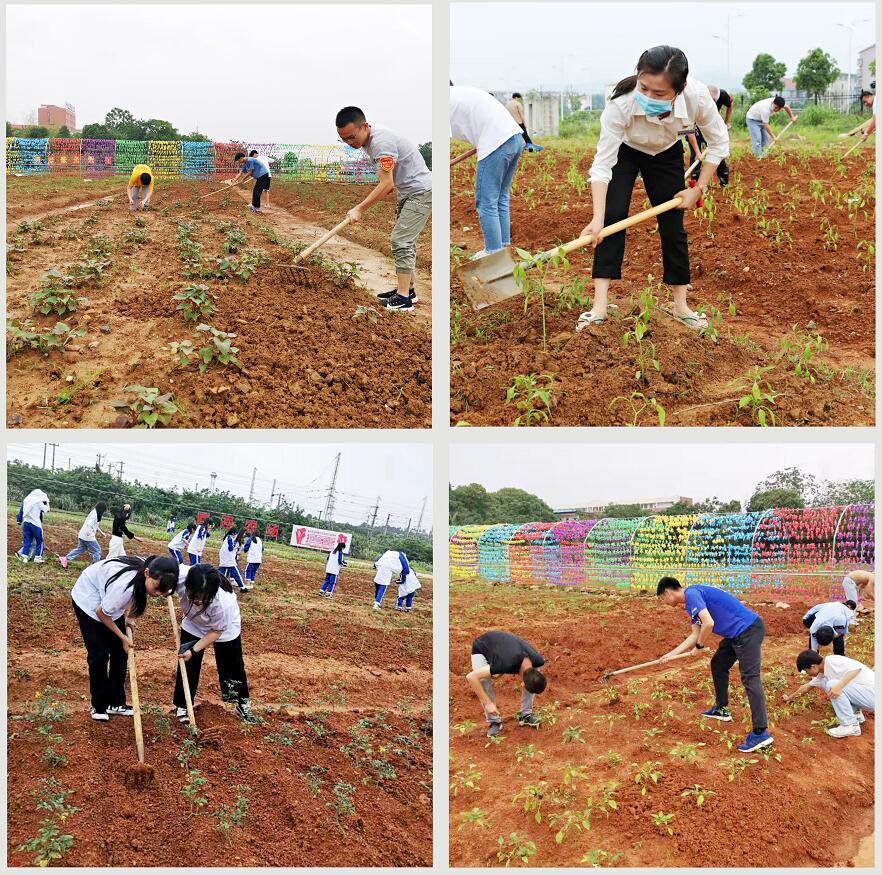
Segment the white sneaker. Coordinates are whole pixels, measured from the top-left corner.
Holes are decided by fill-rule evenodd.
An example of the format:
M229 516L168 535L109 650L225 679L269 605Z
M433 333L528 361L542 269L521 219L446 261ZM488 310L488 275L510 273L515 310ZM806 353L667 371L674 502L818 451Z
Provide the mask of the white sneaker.
M27 564L29 560L27 556L23 555L20 551L15 553L16 556L22 563Z
M380 604L376 603L375 602L371 608L375 611L379 611L382 609L381 608Z
M134 715L134 710L131 705L127 704L116 706L109 706L107 710L109 716L128 716L130 717Z
M92 708L90 716L92 720L100 722L109 722L109 715L105 712L99 712Z
M838 738L857 736L862 735L859 723L857 722L852 724L836 726L828 729L828 735Z
M858 711L854 714L857 719L859 725L864 723L866 718L862 711Z
M189 721L188 713L186 708L176 707L176 718L180 723L187 724Z
M45 563L45 560L43 556L35 556L32 561L36 564L40 564Z
M488 254L484 248L471 256L469 260L473 261L478 260Z

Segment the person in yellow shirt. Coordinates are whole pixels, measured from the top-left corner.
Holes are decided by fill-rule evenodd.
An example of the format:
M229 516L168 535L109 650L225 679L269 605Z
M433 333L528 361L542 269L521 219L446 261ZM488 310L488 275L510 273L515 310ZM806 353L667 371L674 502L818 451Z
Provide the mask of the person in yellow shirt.
M146 209L152 196L154 185L154 178L151 168L144 164L138 164L133 169L127 187L127 192L130 205L130 211L138 211L140 202L140 209Z

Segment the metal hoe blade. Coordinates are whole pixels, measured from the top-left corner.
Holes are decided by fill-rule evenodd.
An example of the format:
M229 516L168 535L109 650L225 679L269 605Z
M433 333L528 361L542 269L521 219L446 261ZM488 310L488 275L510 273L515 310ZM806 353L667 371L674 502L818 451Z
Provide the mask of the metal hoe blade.
M516 263L512 255L510 246L462 265L456 270L475 311L515 296L521 292L513 273Z

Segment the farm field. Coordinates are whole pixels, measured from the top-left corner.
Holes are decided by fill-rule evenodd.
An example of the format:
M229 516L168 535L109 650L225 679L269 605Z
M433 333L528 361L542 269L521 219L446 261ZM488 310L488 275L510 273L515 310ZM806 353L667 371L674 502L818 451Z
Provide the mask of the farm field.
M8 864L32 866L40 850L18 851L19 846L40 837L41 821L50 816L60 825L61 863L68 866L174 866L185 860L199 866L290 866L304 860L315 866L427 866L431 864L432 811L431 646L432 581L426 574L412 614L396 614L391 592L381 613L372 612L372 568L346 568L331 604L316 595L324 573L321 563L280 557L268 549L254 592L240 597L245 659L254 710L266 723L245 726L221 703L212 653L206 655L195 715L201 729L215 728L222 739L217 746L190 743L189 731L170 716L175 649L164 603L155 599L137 622L135 636L147 762L156 772L152 788L127 789L122 776L136 761L131 720L116 717L104 725L90 721L85 653L68 596L81 563L64 572L52 552L76 540L77 523L57 520L46 525L47 563L20 565L11 555L21 539L11 513L8 519ZM165 539L139 545L139 552L165 553Z
M763 652L763 676L774 746L743 756L733 748L743 740L750 714L734 668L731 688L733 724L699 718L713 700L708 660L697 657L666 669L651 669L602 683L602 672L656 658L686 637L688 620L685 613L659 605L654 596L619 590L490 584L474 579L453 584L450 590L450 864L456 866L513 866L744 867L873 865L874 733L869 715L862 736L845 743L825 735L833 714L825 699L810 693L785 705L781 696L799 685L794 656L806 645L801 615L821 598L786 595L780 605L766 596L744 599L763 617L767 631ZM519 727L514 717L520 696L513 677L494 681L504 725L499 744L488 742L480 706L465 682L472 639L489 628L505 629L526 638L546 659L547 691L536 700L543 723L538 730ZM846 655L872 663L874 623L870 617L854 628L847 640ZM819 805L834 828L820 841L815 826Z
M576 320L591 304L591 251L573 252L568 265L528 271L529 293L474 313L454 268L482 246L473 200L475 160L451 168L451 422L479 426L524 423L569 426L639 425L730 426L872 425L874 420L875 230L875 163L869 146L839 162L844 147L837 140L835 150L808 143L788 143L760 161L741 145L733 148L729 187L711 186L703 208L686 217L693 279L689 302L709 315L710 326L699 336L658 311L669 293L661 282L661 251L652 221L629 230L622 280L613 282L609 299L619 307L603 323L576 333ZM535 253L576 238L592 216L586 176L595 150L549 139L542 154L523 154L511 197L513 246ZM650 206L638 179L630 214Z
M9 178L8 182L7 365L7 423L12 427L131 427L145 422L173 427L376 427L425 427L430 424L431 372L430 234L424 234L418 262L420 302L412 314L383 311L372 296L395 285L388 238L394 219L394 203L378 205L359 226L329 242L310 261L311 287L285 284L274 265L289 264L295 254L340 220L365 193L365 186L273 181L269 205L259 217L247 213L248 192L241 189L199 201L198 196L218 188L217 181L159 183L150 212L133 214L127 210L123 180Z

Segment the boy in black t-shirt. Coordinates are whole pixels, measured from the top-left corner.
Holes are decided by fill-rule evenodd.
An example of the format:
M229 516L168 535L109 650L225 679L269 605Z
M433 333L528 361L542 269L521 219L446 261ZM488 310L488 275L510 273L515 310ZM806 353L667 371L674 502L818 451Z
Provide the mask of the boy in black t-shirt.
M708 90L717 107L721 112L725 106L725 115L724 119L727 129L730 127L730 120L733 109L733 99L727 91L716 86L708 85ZM690 165L699 157L700 151L707 144L700 130L696 126L695 135L699 151L697 152L690 141ZM717 174L721 187L727 187L729 180L729 170L725 159L718 165ZM700 161L690 176L694 179L698 180L701 170Z
M494 737L502 731L502 719L496 706L492 678L504 674L520 675L524 685L520 708L517 717L520 726L538 728L540 721L532 712L535 695L544 692L547 683L546 678L538 669L545 664L544 658L526 641L510 633L496 630L484 633L473 641L471 654L472 670L466 677L482 705L488 726L487 736Z

